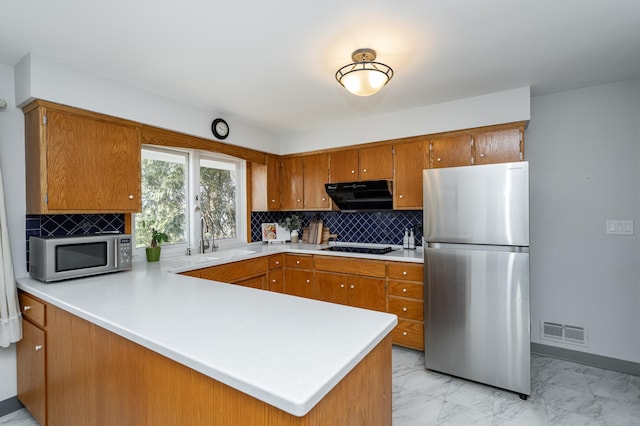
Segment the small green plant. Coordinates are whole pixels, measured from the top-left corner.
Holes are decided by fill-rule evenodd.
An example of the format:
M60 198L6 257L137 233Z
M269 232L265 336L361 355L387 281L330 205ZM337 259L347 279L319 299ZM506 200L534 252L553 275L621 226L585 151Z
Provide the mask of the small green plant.
M162 242L168 242L168 237L166 233L162 232L159 231L154 228L151 228L151 240L150 247L154 248L159 246Z
M303 217L295 213L279 221L278 220L278 224L289 231L297 230L301 229Z

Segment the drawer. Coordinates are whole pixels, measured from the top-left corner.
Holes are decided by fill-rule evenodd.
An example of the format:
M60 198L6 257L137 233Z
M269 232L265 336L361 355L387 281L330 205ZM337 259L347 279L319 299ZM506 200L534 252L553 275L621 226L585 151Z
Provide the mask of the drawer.
M278 269L283 267L284 265L284 256L281 254L277 255L273 255L269 257L269 269Z
M412 298L423 300L424 296L424 286L422 282L388 280L388 291L390 295Z
M421 350L424 350L424 326L423 322L398 319L398 324L392 332L392 338L393 344L404 346Z
M418 281L422 282L424 279L424 268L423 264L403 262L389 262L387 265L387 275L389 279L407 280L414 281Z
M422 300L403 298L392 296L388 296L388 312L394 314L403 319L410 319L420 321L424 321L424 303Z
M285 254L285 266L288 268L294 268L313 269L314 265L313 260L313 256L311 255L289 254Z
M315 269L324 271L349 274L381 278L385 278L385 263L381 261L371 260L356 258L351 258L335 256L321 256L315 255Z
M19 301L23 317L27 318L34 323L42 327L46 326L45 317L45 305L41 302L22 292L19 292Z

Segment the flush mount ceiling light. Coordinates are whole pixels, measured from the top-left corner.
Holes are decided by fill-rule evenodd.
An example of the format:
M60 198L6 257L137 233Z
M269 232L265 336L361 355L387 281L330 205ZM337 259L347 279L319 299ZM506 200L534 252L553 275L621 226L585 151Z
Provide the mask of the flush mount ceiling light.
M352 57L353 63L341 67L336 73L336 80L351 93L358 96L369 96L375 94L385 86L393 76L393 72L392 68L385 64L379 62L375 62L376 56L376 52L372 49L364 48L356 50L352 53Z

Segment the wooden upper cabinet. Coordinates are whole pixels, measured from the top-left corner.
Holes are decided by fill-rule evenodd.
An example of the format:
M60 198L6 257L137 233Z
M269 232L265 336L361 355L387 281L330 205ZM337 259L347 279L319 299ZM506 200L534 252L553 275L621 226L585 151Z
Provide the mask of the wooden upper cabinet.
M436 168L462 166L472 165L472 138L470 134L465 135L432 139L430 143L430 162L431 168Z
M363 148L359 150L360 160L360 180L368 180L389 179L393 179L393 149L391 145L382 145L369 148Z
M425 140L401 144L395 146L394 165L395 175L393 193L395 209L422 209L423 205L423 170L429 167L429 140Z
M61 213L136 212L141 211L141 178L139 129L120 120L104 118L97 114L84 114L48 106L27 106L25 110L27 214Z
M330 182L344 182L359 181L359 149L350 149L348 150L338 151L330 153Z
M391 145L382 145L368 148L353 149L333 152L331 154L330 174L331 182L343 182L384 179L393 179L393 150Z
M267 181L266 185L267 189L267 210L279 210L281 207L281 163L279 158L269 155L267 158Z
M329 180L329 154L316 154L303 157L303 181L304 209L309 210L329 210L331 207L331 203L324 186Z
M304 196L303 157L299 156L295 157L289 157L282 159L281 180L281 210L301 210L304 206Z
M486 164L510 162L522 161L524 159L522 131L518 128L510 129L478 133L473 135L475 151L474 164Z

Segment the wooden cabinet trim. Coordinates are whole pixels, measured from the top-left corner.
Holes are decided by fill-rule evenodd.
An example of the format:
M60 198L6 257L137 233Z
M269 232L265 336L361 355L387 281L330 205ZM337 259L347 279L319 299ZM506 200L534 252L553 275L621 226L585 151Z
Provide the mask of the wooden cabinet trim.
M46 327L46 311L44 303L23 292L18 293L20 307L23 317L31 321L35 324L41 327Z
M346 257L332 256L314 255L315 270L317 270L356 275L384 278L386 277L385 264L383 261Z

